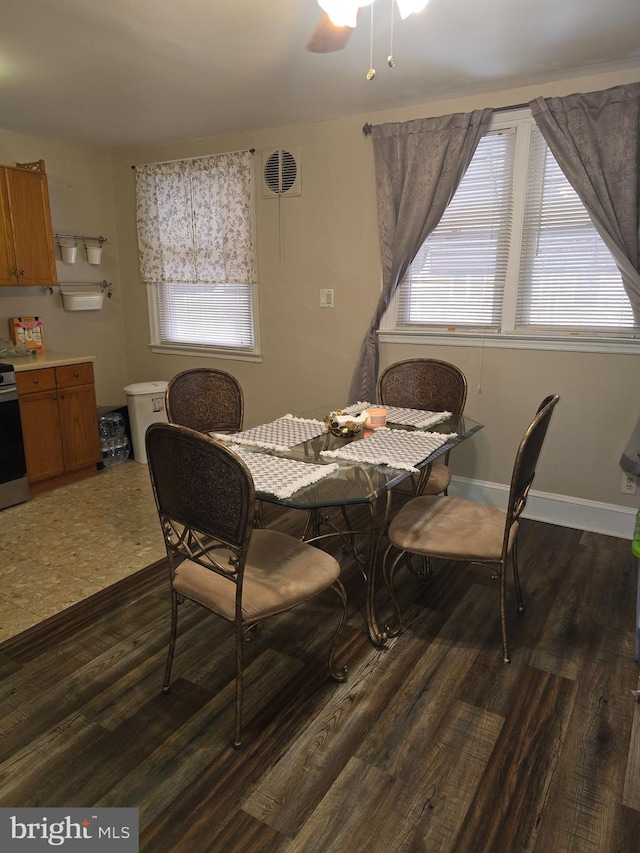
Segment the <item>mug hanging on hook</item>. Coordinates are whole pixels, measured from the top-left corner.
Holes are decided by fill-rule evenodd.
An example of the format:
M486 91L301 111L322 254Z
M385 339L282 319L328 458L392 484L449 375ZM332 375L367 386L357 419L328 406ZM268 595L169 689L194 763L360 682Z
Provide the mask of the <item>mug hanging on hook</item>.
M73 239L73 245L69 244L63 245L58 238L58 246L60 250L61 258L64 263L75 264L77 259L77 240Z

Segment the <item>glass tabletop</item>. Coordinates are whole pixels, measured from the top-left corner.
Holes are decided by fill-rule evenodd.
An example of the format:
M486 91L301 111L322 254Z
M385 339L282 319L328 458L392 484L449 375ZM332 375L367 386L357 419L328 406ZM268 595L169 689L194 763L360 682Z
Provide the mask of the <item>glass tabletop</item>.
M296 509L307 509L355 504L370 503L411 475L410 471L382 465L342 460L321 455L321 451L339 449L352 442L366 441L369 434L363 431L350 438L337 437L329 432L294 446L287 454L264 450L260 451L311 464L338 466L330 474L312 485L305 486L286 498L278 498L269 493L256 490L256 498ZM436 460L480 430L484 425L464 416L451 418L429 427L428 431L444 434L456 433L449 440L415 466L420 470ZM328 410L317 410L304 413L304 417L322 420ZM391 429L411 430L414 428L389 425Z

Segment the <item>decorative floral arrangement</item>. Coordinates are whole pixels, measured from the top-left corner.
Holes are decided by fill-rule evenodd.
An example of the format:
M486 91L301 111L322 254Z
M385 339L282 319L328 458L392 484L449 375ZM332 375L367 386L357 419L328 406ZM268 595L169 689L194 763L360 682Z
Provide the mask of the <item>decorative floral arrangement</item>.
M362 430L369 413L365 410L358 414L345 413L343 410L336 410L328 414L325 418L325 424L330 432L334 435L340 437L351 437Z

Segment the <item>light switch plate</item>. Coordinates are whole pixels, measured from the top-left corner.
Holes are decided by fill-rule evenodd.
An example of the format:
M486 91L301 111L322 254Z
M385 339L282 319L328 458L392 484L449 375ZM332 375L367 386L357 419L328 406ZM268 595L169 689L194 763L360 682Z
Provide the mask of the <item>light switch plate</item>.
M320 308L334 308L334 289L320 289Z

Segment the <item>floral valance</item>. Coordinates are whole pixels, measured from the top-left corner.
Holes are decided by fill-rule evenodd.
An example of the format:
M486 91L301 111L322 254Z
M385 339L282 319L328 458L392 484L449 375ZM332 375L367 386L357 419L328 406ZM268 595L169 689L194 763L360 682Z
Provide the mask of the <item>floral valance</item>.
M254 242L253 155L250 151L239 151L198 158L136 166L137 222L141 277L144 282L190 283L195 284L252 283L257 280Z

